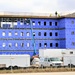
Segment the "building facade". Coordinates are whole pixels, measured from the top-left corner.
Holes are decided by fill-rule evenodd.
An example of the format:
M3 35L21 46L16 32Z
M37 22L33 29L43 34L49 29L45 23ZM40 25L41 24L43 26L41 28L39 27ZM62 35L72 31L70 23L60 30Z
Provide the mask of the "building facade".
M34 35L35 46L36 50L36 54L38 54L39 49L45 49L45 48L49 49L53 48L54 49L71 49L69 48L74 49L75 47L75 18L71 17L42 17L36 16L30 17L32 16L25 17L27 16L22 17L24 16L21 17L17 16L6 15L4 16L0 16L0 54L30 54L32 56L34 51L32 35ZM30 19L32 23L33 34L31 31L31 28L30 23L25 23L25 19L28 19L26 18L30 18Z

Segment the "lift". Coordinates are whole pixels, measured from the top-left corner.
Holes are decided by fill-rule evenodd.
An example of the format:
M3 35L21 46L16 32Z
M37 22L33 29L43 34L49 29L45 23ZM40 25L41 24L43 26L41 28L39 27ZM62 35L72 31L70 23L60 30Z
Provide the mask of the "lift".
M28 23L30 24L31 32L32 40L32 44L34 49L33 56L37 55L36 54L36 50L34 37L33 30L32 23L31 19L25 19L25 24Z

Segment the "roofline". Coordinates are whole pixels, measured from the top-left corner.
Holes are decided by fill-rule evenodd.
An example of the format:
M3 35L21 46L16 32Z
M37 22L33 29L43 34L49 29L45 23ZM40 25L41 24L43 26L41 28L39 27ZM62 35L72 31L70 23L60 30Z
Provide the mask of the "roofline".
M57 19L66 18L75 18L74 16L39 16L27 15L6 15L8 14L2 15L0 13L0 19L1 17L4 18L2 17L11 18L45 18L49 19L49 18L53 19Z

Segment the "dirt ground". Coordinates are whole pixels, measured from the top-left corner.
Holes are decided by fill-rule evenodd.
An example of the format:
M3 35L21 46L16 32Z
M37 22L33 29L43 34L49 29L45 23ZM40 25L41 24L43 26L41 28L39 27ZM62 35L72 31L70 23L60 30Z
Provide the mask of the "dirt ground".
M75 72L50 72L52 73L48 72L49 73L46 72L44 73L15 73L17 74L13 73L5 74L0 74L1 75L75 75Z

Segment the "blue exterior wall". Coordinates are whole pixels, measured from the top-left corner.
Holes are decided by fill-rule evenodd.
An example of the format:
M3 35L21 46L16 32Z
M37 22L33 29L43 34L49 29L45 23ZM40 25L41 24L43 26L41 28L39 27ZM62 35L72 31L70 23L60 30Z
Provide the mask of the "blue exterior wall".
M66 31L65 29L66 33L65 31L66 35L66 48L69 49L74 49L75 47L75 18L66 18L65 21L65 25Z
M71 21L75 21L75 19L67 18L57 19L53 18L55 19L46 19L36 18L32 18L31 21L36 23L34 24L36 25L32 25L33 29L33 32L35 32L35 36L34 36L36 48L37 55L39 50L39 49L43 48L41 49L48 48L46 49L51 48L55 48L53 49L58 48L64 48L62 49L69 48L75 48L75 46L71 44L73 43L71 42L75 42L75 35L71 35L71 33L73 30L75 34L75 25L74 27L75 23L74 25L71 25ZM0 31L0 54L30 54L32 56L34 51L33 48L34 50L32 43L32 36L31 29L30 25L27 25L23 23L23 25L20 24L20 21L18 21L17 24L18 25L16 25L12 28L11 29L9 25L9 29L7 28L1 28ZM3 43L5 43L5 47L2 47ZM11 45L13 46L9 47L9 43L13 44ZM5 32L5 36L2 35L3 32ZM29 43L29 47L27 47L27 43ZM11 36L8 35L10 31L11 35ZM17 47L15 46L16 42L18 46ZM40 25L38 25L38 23L40 20ZM46 22L46 24L44 27L44 22ZM23 34L23 36L21 36L21 31ZM39 37L39 33L40 31L41 35ZM44 36L44 34L46 31L46 36ZM52 34L52 36L50 36L50 31ZM22 48L21 43L23 43L23 47ZM50 22L52 22L52 25L50 25ZM57 22L57 25L55 25L55 22ZM17 35L15 35L15 32L17 32ZM27 36L27 33L29 33L29 36ZM41 46L39 46L39 43L41 43ZM54 34L57 33L57 36ZM44 45L46 42L46 46ZM52 42L52 46L50 45ZM58 44L56 47L56 43Z

